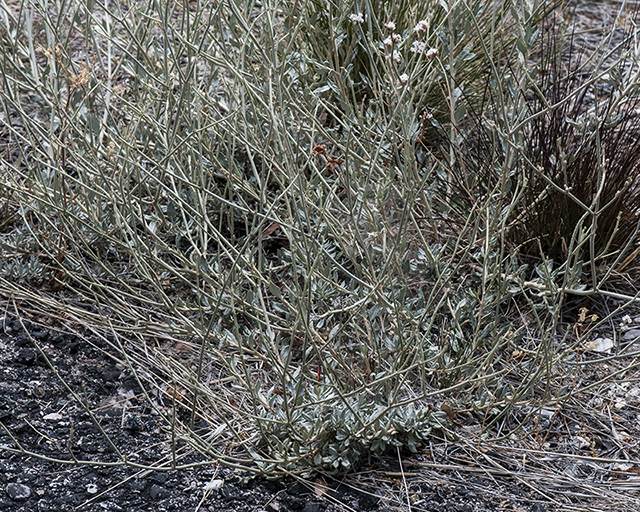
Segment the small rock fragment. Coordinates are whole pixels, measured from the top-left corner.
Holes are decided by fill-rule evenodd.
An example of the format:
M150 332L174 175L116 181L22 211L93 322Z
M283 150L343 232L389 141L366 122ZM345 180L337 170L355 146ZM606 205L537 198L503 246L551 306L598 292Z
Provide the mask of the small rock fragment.
M597 352L606 353L610 353L612 348L613 348L614 344L613 340L610 338L597 338L597 339L587 344L585 348L588 350L592 350Z
M624 340L633 340L639 337L640 337L640 329L635 328L637 329L631 329L626 332L623 336Z
M628 405L628 404L625 399L619 399L615 402L614 407L619 410L626 408Z
M22 484L11 483L6 486L6 491L9 497L13 500L24 500L30 497L31 493L31 489L27 486Z
M27 366L35 363L36 359L36 355L35 351L27 348L20 349L16 358L15 359L16 362Z
M537 504L534 504L531 510L533 511L531 512L547 512L547 508L545 508L545 506L539 503L535 503Z
M611 469L614 471L624 472L628 472L634 468L634 465L630 463L616 463L612 465Z
M591 446L591 442L583 437L579 436L577 436L573 439L575 444L578 449L583 449L588 448Z
M640 395L640 388L638 387L634 387L630 389L629 389L626 394L626 398L631 398L636 397Z
M143 426L142 422L140 418L137 414L131 413L126 413L123 420L123 427L129 431L136 432L142 430Z
M169 494L169 492L163 487L156 484L151 485L150 493L150 497L153 499L159 499L166 498Z
M61 414L57 413L51 413L44 416L43 417L44 421L45 420L55 421L63 419L63 417Z
M217 491L221 489L224 483L224 480L220 479L212 479L210 482L205 485L204 490L207 491Z

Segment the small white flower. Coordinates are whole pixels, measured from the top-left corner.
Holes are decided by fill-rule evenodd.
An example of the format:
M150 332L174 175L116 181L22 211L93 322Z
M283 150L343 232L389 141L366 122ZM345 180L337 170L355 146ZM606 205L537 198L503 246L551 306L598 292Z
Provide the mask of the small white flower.
M399 52L395 50L394 50L390 56L393 60L397 62L401 62L401 56Z
M402 84L406 84L408 82L409 78L409 76L405 73L403 73L403 74L399 76L399 79Z
M414 41L411 46L410 51L414 53L423 53L426 48L426 42Z
M357 14L352 14L349 16L349 20L354 24L360 24L364 23L364 18L362 13L358 12Z
M394 44L398 44L402 42L402 37L398 34L393 34L389 36L382 43L386 46L393 46Z
M426 53L426 57L430 59L435 58L436 55L437 57L438 51L436 48L430 48Z
M384 25L388 30L393 31L395 30L396 26L394 22L393 21L389 21Z
M429 24L427 20L423 20L419 22L418 22L414 28L414 32L419 34L424 31L425 31L429 28Z

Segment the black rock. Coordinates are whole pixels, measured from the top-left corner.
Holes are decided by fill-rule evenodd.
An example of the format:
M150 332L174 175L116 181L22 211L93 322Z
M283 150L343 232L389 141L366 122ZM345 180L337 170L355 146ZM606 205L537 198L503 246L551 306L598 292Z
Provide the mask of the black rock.
M322 512L326 507L324 504L320 503L307 503L303 509L303 512Z
M294 511L299 511L303 509L306 504L306 500L298 497L284 494L281 498L281 502L287 506L290 509Z
M140 386L138 381L135 376L131 375L130 375L126 377L122 383L122 387L126 390L131 390L135 392L135 393L139 393L142 392L142 388Z
M21 500L25 500L29 498L31 494L31 490L28 486L21 484L11 483L7 485L6 490L7 495L13 500L17 501Z
M36 411L40 410L40 404L35 400L30 400L25 404L25 408L29 411Z
M308 494L310 494L310 490L306 486L301 483L297 483L288 489L287 488L287 493L291 495L296 496Z
M126 413L123 420L123 427L131 432L137 432L143 429L143 425L141 419L137 414L131 413Z
M232 501L238 499L239 495L238 490L232 486L228 485L226 485L221 488L220 493L223 499L227 502Z
M133 492L142 492L145 488L147 484L146 481L142 481L136 482L138 481L132 481L129 485L129 489Z
M21 481L29 483L35 481L38 477L39 476L28 472L23 472L20 476Z
M66 336L58 334L59 335L53 335L50 340L53 344L55 347L63 346L67 343L68 339Z
M27 425L24 421L20 421L13 424L12 433L15 434L21 434L29 430L28 426Z
M152 482L159 484L164 484L167 480L169 475L165 472L157 472L152 474L150 478Z
M39 340L41 340L47 337L50 334L45 330L36 330L31 332L31 335L35 338Z
M275 493L276 493L284 489L284 485L279 481L272 481L266 480L263 484L264 488L270 492Z
M150 490L149 494L152 499L162 499L168 497L169 493L165 488L156 484L153 484L150 489Z
M31 347L32 345L31 339L29 336L22 332L15 338L15 345L22 348L27 347Z
M366 494L361 494L359 500L359 506L361 510L370 510L376 507L379 502L379 498Z
M29 365L33 364L36 360L36 354L34 350L25 348L19 350L18 354L15 359L17 363L25 365Z
M112 367L107 367L103 369L101 373L102 377L105 381L110 382L118 380L121 373L121 370L114 366L110 366Z

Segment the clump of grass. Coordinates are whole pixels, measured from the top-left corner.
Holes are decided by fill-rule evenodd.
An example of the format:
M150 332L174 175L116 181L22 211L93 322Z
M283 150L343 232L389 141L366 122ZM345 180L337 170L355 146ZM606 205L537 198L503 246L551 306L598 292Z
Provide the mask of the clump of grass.
M573 39L549 28L543 36L538 50L530 55L532 67L520 75L515 62L507 62L500 80L492 78L486 88L484 106L468 117L469 130L461 136L464 146L461 172L455 172L455 194L449 197L450 204L464 204L463 211L480 196L489 192L502 176L508 193L522 196L513 218L504 224L508 241L522 254L550 259L561 265L572 253L580 260L609 261L634 243L640 218L638 158L640 154L638 104L640 100L634 76L634 61L629 47L631 37L625 39L625 47L617 49L618 59L611 59L611 52L591 56L587 64L576 64L573 55L582 51L573 46ZM440 130L441 146L454 146ZM509 173L496 172L496 163ZM500 96L500 89L505 89L506 95Z
M527 104L531 117L523 146L527 161L522 163L519 179L527 179L528 187L518 219L511 228L511 238L530 254L543 254L561 263L567 258L570 246L578 244L583 258L599 260L608 259L633 241L640 218L640 196L638 186L640 182L640 120L636 111L640 100L639 91L633 80L633 64L628 52L612 66L605 69L597 67L592 71L566 65L563 60L570 59L548 41L544 45L540 68L527 98ZM577 51L569 45L568 52Z

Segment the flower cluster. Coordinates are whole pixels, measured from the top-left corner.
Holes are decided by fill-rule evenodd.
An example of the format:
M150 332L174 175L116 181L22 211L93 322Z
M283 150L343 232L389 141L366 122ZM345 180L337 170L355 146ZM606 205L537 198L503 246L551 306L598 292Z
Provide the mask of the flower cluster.
M426 42L414 41L411 46L410 51L414 53L424 53L427 47ZM435 48L429 48L425 54L428 59L432 59L436 57L439 51Z
M429 28L429 24L427 20L423 20L419 22L418 22L414 28L413 31L418 34L420 34L425 31Z
M384 45L389 46L393 46L394 44L398 44L402 41L402 37L398 34L394 33L388 37L383 41Z
M400 53L396 50L394 50L386 57L393 60L399 63L400 61L401 63L401 57Z
M350 22L357 25L359 24L363 24L364 22L364 18L363 13L359 12L356 14L351 14L349 17Z
M414 53L423 53L426 48L426 42L414 41L411 46L410 51Z
M400 63L402 59L401 53L395 49L404 41L402 35L395 33L396 25L395 21L389 21L383 24L385 29L389 31L389 35L382 41L383 45L388 48L387 59ZM413 41L409 51L413 53L420 54L424 53L428 59L434 59L438 54L437 48L428 48L426 42L420 41ZM428 31L431 24L427 19L417 22L412 31L419 36ZM364 16L362 12L360 12L349 15L350 22L354 24L360 24L364 23ZM409 77L406 73L400 76L400 83L405 84L409 81Z

